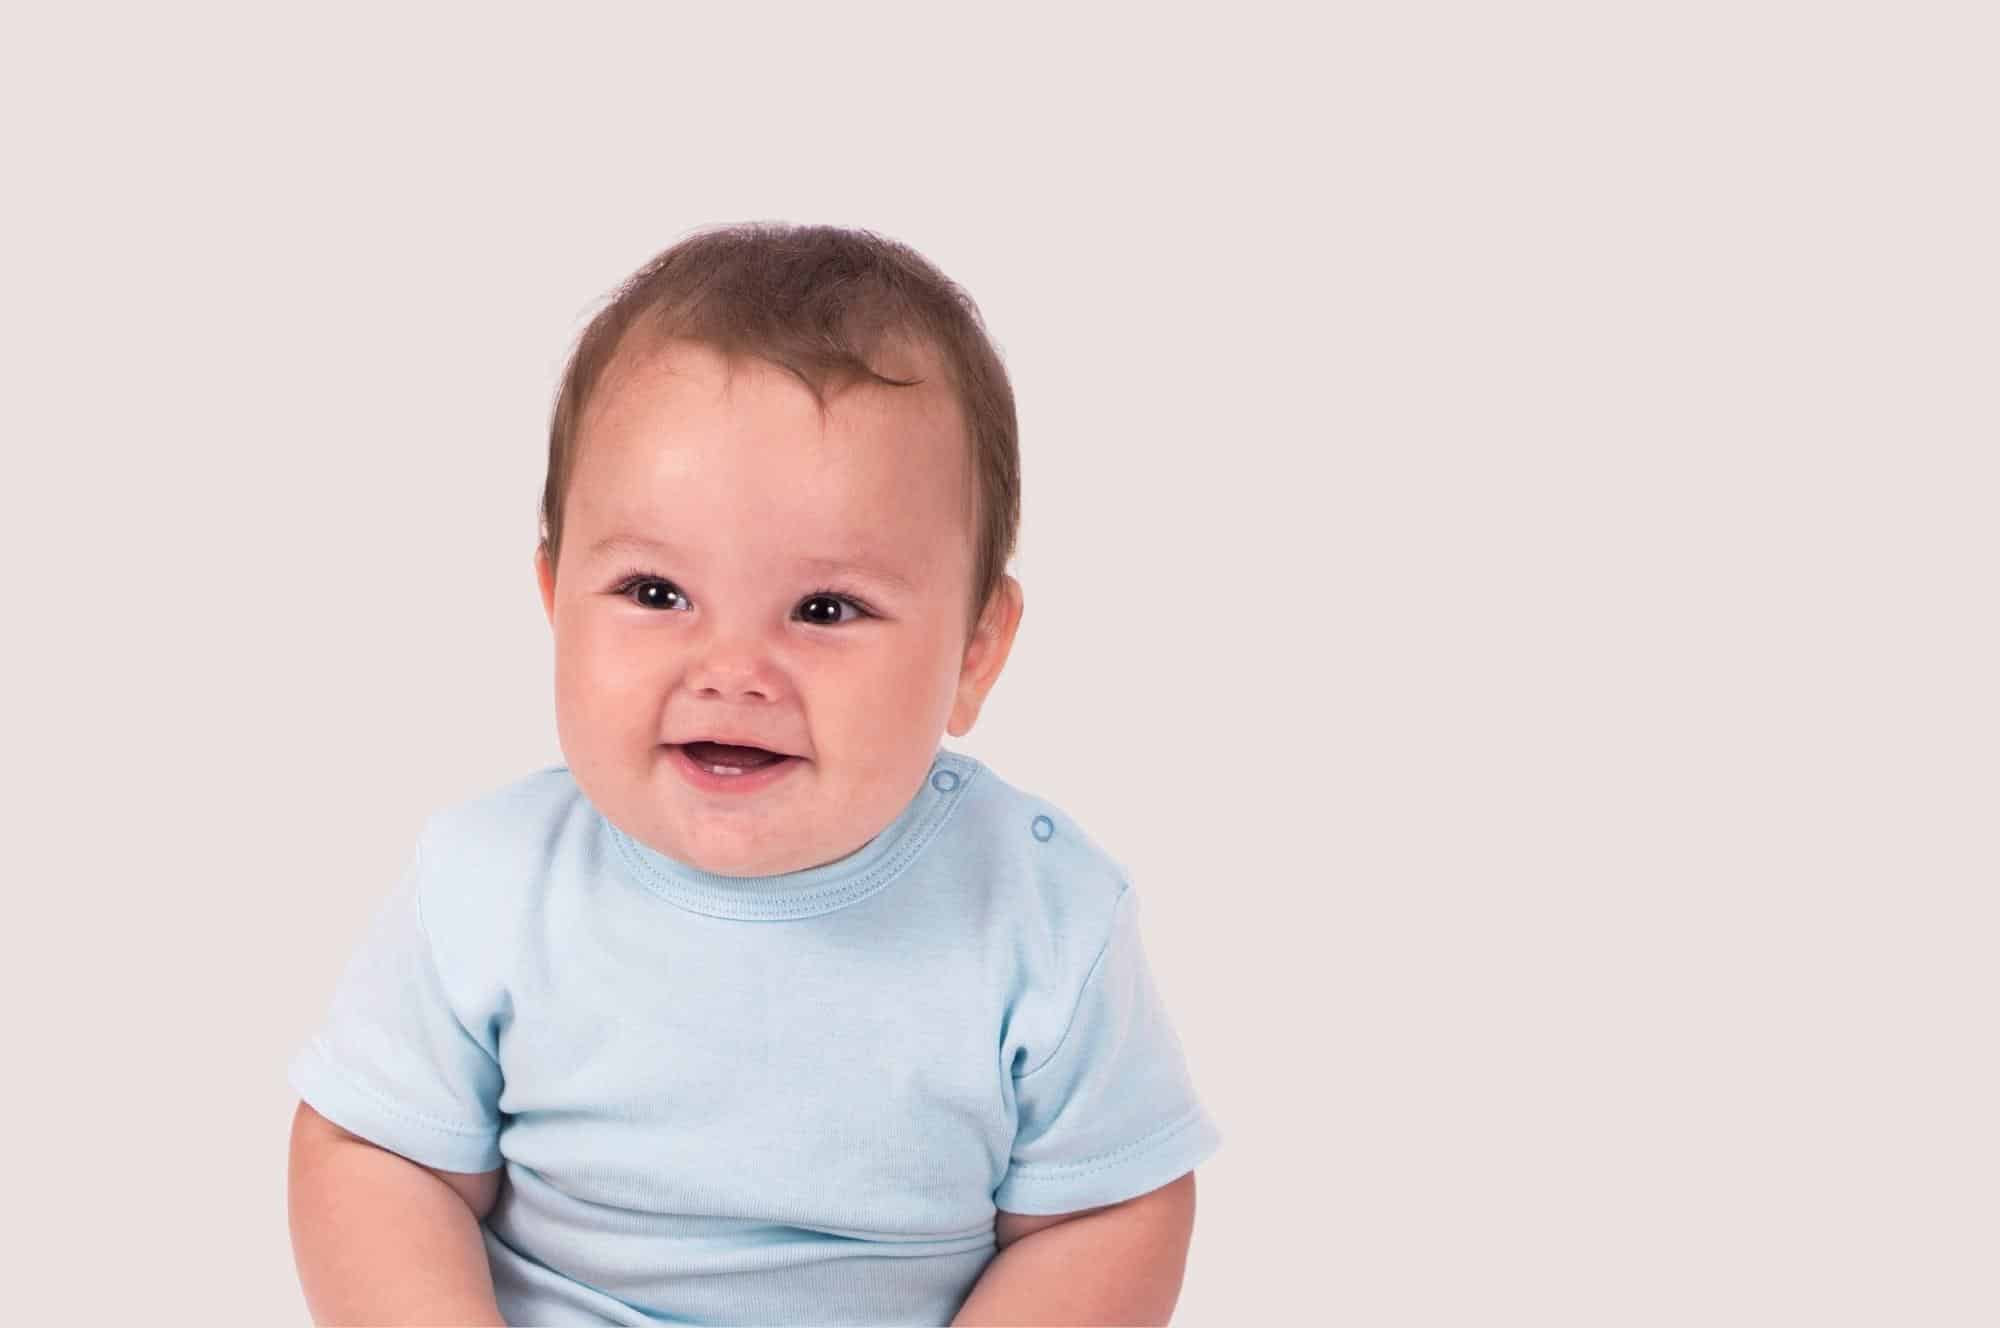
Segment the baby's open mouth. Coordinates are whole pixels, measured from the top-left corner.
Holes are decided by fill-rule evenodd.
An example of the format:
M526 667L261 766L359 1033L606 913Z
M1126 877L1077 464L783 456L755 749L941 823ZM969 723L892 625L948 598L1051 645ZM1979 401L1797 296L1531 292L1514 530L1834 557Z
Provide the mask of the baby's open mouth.
M752 746L742 746L706 741L694 741L682 745L685 752L695 763L711 773L726 775L740 774L791 758L787 755Z

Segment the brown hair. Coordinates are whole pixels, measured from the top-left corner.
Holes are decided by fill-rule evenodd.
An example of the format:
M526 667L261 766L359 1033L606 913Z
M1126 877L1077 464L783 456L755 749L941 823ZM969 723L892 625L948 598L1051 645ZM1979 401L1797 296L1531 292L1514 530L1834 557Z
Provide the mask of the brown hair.
M751 222L702 228L680 239L623 282L581 333L563 374L551 421L547 471L541 503L541 538L553 572L561 549L564 500L577 463L579 428L586 406L630 331L704 343L731 359L750 355L788 370L804 382L825 418L831 390L866 379L889 386L912 386L924 380L887 377L871 368L868 357L894 343L934 351L966 423L971 460L968 511L976 514L975 555L967 624L968 638L1012 554L1019 524L1020 482L1017 420L1010 381L973 300L914 249L872 232L820 225Z

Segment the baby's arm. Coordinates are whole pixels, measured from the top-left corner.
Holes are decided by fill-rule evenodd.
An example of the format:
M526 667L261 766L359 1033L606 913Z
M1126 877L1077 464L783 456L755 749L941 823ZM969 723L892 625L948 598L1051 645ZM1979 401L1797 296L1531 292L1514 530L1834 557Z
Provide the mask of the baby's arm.
M1181 1290L1194 1219L1194 1172L1188 1172L1166 1186L1117 1204L1042 1218L1001 1213L995 1224L999 1249L952 1320L953 1325L1063 1324L1068 1325L1166 1325Z
M424 1167L339 1128L301 1101L291 1133L288 1197L292 1241L303 1293L316 1324L440 1324L502 1325L479 1223L494 1205L502 1173L459 1174Z

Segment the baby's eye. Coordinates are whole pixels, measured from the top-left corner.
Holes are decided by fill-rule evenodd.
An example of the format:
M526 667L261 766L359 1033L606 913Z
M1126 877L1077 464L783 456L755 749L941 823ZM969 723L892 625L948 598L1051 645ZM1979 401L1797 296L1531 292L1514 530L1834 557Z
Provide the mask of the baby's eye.
M801 612L806 621L820 625L837 625L868 616L868 612L861 604L850 597L829 591L820 591L810 596L801 604ZM838 615L843 604L854 611L848 618L843 619Z
M684 605L687 598L670 582L656 577L634 577L619 587L618 592L643 608L670 608L670 601L677 600Z
M819 591L809 596L801 603L800 612L803 620L816 625L841 625L872 615L867 607L850 596L830 591ZM671 582L655 576L639 575L629 578L617 588L617 593L644 609L685 610L687 597ZM846 617L840 616L844 605L849 611Z

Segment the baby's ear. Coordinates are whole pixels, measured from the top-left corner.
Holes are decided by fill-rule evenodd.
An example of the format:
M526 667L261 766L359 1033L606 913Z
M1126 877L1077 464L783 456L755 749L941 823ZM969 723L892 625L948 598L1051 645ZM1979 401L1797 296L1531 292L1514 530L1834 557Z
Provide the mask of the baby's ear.
M1012 575L1004 575L994 590L965 649L957 691L945 729L951 736L962 736L972 728L983 702L999 675L1010 652L1024 608L1024 596L1019 582Z
M548 546L544 543L537 546L534 558L539 590L546 616L552 629L554 625L554 601L555 577L548 560Z

